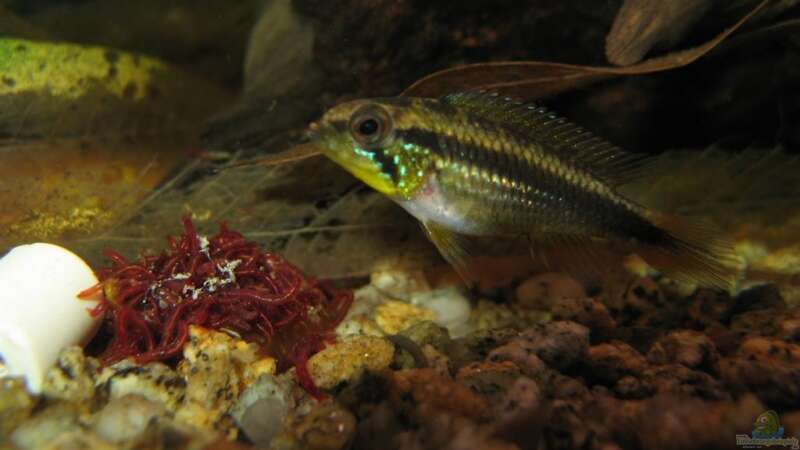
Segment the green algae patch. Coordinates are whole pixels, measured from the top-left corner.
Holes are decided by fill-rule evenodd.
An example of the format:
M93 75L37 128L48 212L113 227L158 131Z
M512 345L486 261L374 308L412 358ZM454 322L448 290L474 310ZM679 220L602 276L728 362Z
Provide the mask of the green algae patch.
M132 214L137 205L182 165L190 162L205 119L230 103L231 95L223 89L159 59L102 47L9 38L0 38L0 181L0 230L0 251L13 245L38 240L86 239L97 235Z
M12 38L2 38L0 44L0 95L17 94L31 91L48 93L52 96L69 100L80 98L95 86L100 85L117 97L131 101L137 101L146 98L148 92L152 93L157 76L172 70L167 65L153 58L99 47L60 43L39 42Z

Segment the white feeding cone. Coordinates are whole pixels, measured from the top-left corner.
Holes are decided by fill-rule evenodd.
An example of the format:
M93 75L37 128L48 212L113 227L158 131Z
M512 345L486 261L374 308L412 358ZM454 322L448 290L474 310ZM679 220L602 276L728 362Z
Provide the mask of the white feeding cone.
M44 243L16 246L0 260L0 357L5 375L25 377L28 390L38 395L46 373L56 362L60 351L68 346L86 344L96 330L99 319L91 316L88 310L97 305L98 299L85 300L78 298L78 294L98 282L91 268L77 255L59 246Z

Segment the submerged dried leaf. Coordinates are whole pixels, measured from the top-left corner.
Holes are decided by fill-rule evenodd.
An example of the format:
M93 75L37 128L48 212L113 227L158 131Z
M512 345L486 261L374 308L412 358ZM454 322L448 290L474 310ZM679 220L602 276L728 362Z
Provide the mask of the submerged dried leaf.
M408 267L423 264L435 255L415 222L386 198L363 187L348 174L324 158L314 158L296 163L266 167L241 167L229 170L212 171L206 162L194 161L155 191L131 213L131 219L94 235L70 240L68 245L93 262L101 262L103 249L112 246L123 254L134 255L141 251L156 251L162 246L164 235L176 233L175 217L189 212L201 233L213 232L221 221L275 252L279 252L307 273L324 278L339 278L368 275L377 266L390 263Z
M622 68L586 66L533 61L527 62L494 62L474 64L443 70L427 76L417 81L404 91L401 95L419 97L437 97L454 91L479 89L494 90L514 95L522 99L534 99L552 95L600 81L624 75L637 75L658 72L686 66L708 53L722 42L743 24L766 6L769 0L764 0L750 12L733 25L706 43L697 47L646 60L638 64Z
M611 29L606 39L606 54L609 61L616 65L626 66L638 62L654 47L660 45L673 45L708 11L712 4L712 0L674 0L666 2L655 0L626 0L618 12Z

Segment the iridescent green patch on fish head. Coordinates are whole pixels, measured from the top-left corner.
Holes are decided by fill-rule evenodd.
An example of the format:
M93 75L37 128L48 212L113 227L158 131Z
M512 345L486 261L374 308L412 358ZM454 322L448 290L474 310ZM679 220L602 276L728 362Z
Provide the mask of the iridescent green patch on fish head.
M398 139L395 132L403 116L409 114L408 107L394 100L361 100L338 105L327 112L318 124L311 124L311 137L320 145L320 149L331 159L376 190L394 198L409 199L421 188L432 165L430 150Z

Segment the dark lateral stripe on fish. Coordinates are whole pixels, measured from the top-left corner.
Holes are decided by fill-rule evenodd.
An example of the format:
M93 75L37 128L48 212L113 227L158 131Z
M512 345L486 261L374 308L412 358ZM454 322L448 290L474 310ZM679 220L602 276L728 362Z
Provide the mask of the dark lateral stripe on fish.
M421 128L410 128L402 130L396 130L396 134L402 141L429 149L436 155L446 161L466 163L477 168L483 172L500 175L526 186L539 185L544 185L556 190L566 185L574 185L575 190L586 191L578 184L572 183L553 172L543 169L530 161L510 153L485 147L476 143L467 143L459 141L456 137L439 134L433 131ZM511 188L503 185L503 188Z
M395 130L395 136L403 142L408 143L429 149L439 156L444 156L440 143L440 136L433 131L420 128L409 128L407 129L399 129Z
M455 136L437 132L426 128L415 127L406 129L399 129L395 131L396 135L406 142L417 144L431 150L440 157L449 160L470 162L480 169L492 173L496 172L498 167L503 167L510 172L502 174L520 181L530 180L530 176L535 173L547 173L560 179L567 183L575 183L577 188L583 188L578 177L572 181L559 176L559 169L564 171L569 170L564 161L556 159L549 167L537 165L535 160L544 161L544 154L534 156L534 161L519 156L507 151L486 147L478 143L461 141ZM488 135L492 134L497 125L478 117L470 117L471 127ZM510 130L504 130L515 136L516 141L522 146L528 140ZM515 171L519 171L520 177L515 177ZM446 121L444 117L438 121Z
M560 197L569 197L578 205L586 207L602 204L607 217L603 223L611 222L615 228L615 232L627 233L645 244L659 245L669 241L668 234L624 205L606 198L599 193L587 190L580 185L558 176L554 172L542 169L526 159L518 158L514 155L487 148L478 144L461 142L454 137L437 134L433 131L420 128L396 130L397 135L402 141L427 148L445 160L462 161L490 173L501 173L507 177L527 186L540 186L542 192L557 193L556 197L540 196L535 198L539 202L558 202ZM506 173L499 172L496 159L499 154L505 155L505 158L514 159L513 163L504 168ZM534 199L533 193L525 192L522 197ZM501 189L510 187L497 186Z

